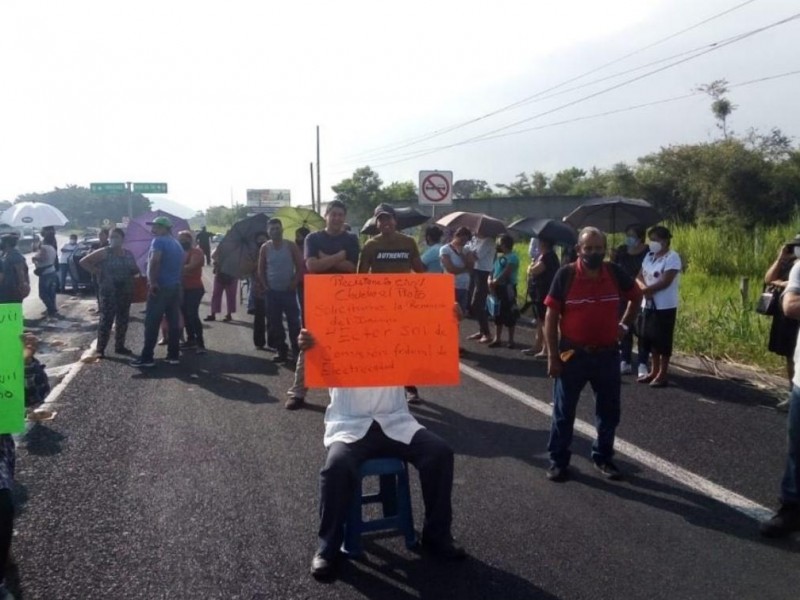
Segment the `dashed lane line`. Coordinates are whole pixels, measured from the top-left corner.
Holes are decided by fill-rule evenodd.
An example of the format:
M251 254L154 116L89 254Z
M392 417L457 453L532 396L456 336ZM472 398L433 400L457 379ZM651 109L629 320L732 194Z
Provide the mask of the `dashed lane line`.
M657 472L687 487L729 507L751 518L759 521L768 518L773 513L769 509L751 500L666 460L629 442L616 437L615 446L616 451ZM481 383L532 408L545 416L550 416L552 409L550 404L536 398L460 362L460 372ZM596 432L595 426L577 418L574 427L575 431L588 438L594 439Z

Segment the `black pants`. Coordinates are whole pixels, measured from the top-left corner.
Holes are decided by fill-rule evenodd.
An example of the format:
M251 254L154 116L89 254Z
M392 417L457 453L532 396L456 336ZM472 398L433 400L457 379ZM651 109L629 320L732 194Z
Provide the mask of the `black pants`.
M329 447L325 466L320 473L320 508L319 553L327 558L332 559L340 549L343 539L343 529L350 503L357 486L359 469L362 463L372 458L397 458L412 463L419 473L425 509L423 537L434 542L449 540L452 515L451 501L454 457L452 450L446 442L427 429L420 429L408 445L388 438L374 421L364 438L352 443L336 442Z
M475 286L471 304L472 316L478 320L480 333L486 336L490 336L489 321L486 305L487 297L489 293L488 281L489 271L484 271L474 270L474 276Z
M211 252L210 246L200 246L201 249L205 257L206 262L206 266L211 264L211 260L210 256Z
M0 563L3 567L3 573L8 560L12 541L14 516L14 507L10 489L2 489L0 492ZM0 573L0 582L3 582L3 577Z
M200 304L205 291L202 287L198 289L184 289L183 294L183 300L181 306L181 310L183 317L187 336L186 337L187 341L195 341L199 347L204 347L203 330L202 322L199 315Z

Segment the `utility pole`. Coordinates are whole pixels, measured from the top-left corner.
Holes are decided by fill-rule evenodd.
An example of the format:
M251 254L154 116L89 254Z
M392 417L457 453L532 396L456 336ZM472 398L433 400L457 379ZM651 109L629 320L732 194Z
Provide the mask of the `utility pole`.
M314 176L314 169L313 162L309 163L310 169L311 191L312 210L317 210L318 207L316 206L315 199Z
M318 212L322 212L321 205L321 194L320 151L320 135L319 126L316 126L316 147L317 187L317 200Z
M132 206L133 182L126 182L127 192L128 209L128 213L129 221L133 219L132 211L133 212Z

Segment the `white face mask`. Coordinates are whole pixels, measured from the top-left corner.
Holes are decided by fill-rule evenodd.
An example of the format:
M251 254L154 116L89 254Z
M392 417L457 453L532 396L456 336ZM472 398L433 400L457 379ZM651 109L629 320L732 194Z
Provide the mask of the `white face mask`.
M793 252L795 257L800 258L800 246L793 246Z
M660 242L654 241L650 241L649 243L649 247L650 251L657 254L661 252L663 248L663 246Z

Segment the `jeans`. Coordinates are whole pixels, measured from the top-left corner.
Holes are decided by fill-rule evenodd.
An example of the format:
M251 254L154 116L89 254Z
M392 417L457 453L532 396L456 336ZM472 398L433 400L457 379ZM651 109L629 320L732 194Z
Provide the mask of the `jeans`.
M68 263L60 263L59 266L59 288L62 293L66 293L66 280L68 276L71 283L72 291L75 292L77 288L77 283L70 272Z
M53 272L39 276L39 297L45 305L48 315L51 316L57 314L56 298L58 287L58 276L54 269Z
M351 501L358 485L359 468L363 462L372 458L395 457L413 464L419 473L425 509L423 538L437 543L450 540L452 513L451 502L454 459L453 451L445 441L427 429L418 430L408 445L389 438L375 421L364 437L352 443L336 442L329 447L325 466L320 473L320 508L319 553L330 560L336 555L343 541L343 528Z
M619 353L613 349L591 353L580 350L576 350L572 358L565 363L561 375L554 381L553 394L554 404L548 449L552 465L563 468L569 465L571 454L570 450L577 405L582 390L588 382L594 391L597 438L592 449L592 458L598 463L612 458L616 427L620 420L620 384Z
M183 292L183 301L181 305L181 310L187 335L187 341L194 341L199 347L204 348L203 328L199 313L200 304L205 291L202 287L195 289L185 289Z
M104 353L110 337L111 328L115 325L115 347L117 351L124 349L129 320L130 309L132 298L131 288L121 285L119 289L111 288L99 288L99 301L100 315L98 326L97 351Z
M466 288L461 289L456 287L455 291L455 295L456 301L459 306L464 314L465 315L467 314L469 301L469 290Z
M488 281L489 271L484 271L474 270L475 282L475 286L471 304L472 316L477 319L479 326L480 333L487 337L491 335L488 314L486 307L487 297L489 293Z
M154 349L157 342L162 317L166 316L168 327L168 359L179 359L180 316L181 288L178 284L177 286L159 287L156 292L148 297L146 306L144 344L140 357L141 361L152 361L154 357Z
M269 289L266 294L268 333L268 341L274 342L279 354L284 355L288 353L288 347L283 322L284 314L286 318L291 346L296 358L299 352L298 339L300 328L300 313L297 295L294 290L286 291L280 291Z
M793 385L790 400L788 419L788 446L786 466L781 485L781 503L786 504L800 504L800 389L797 385Z

